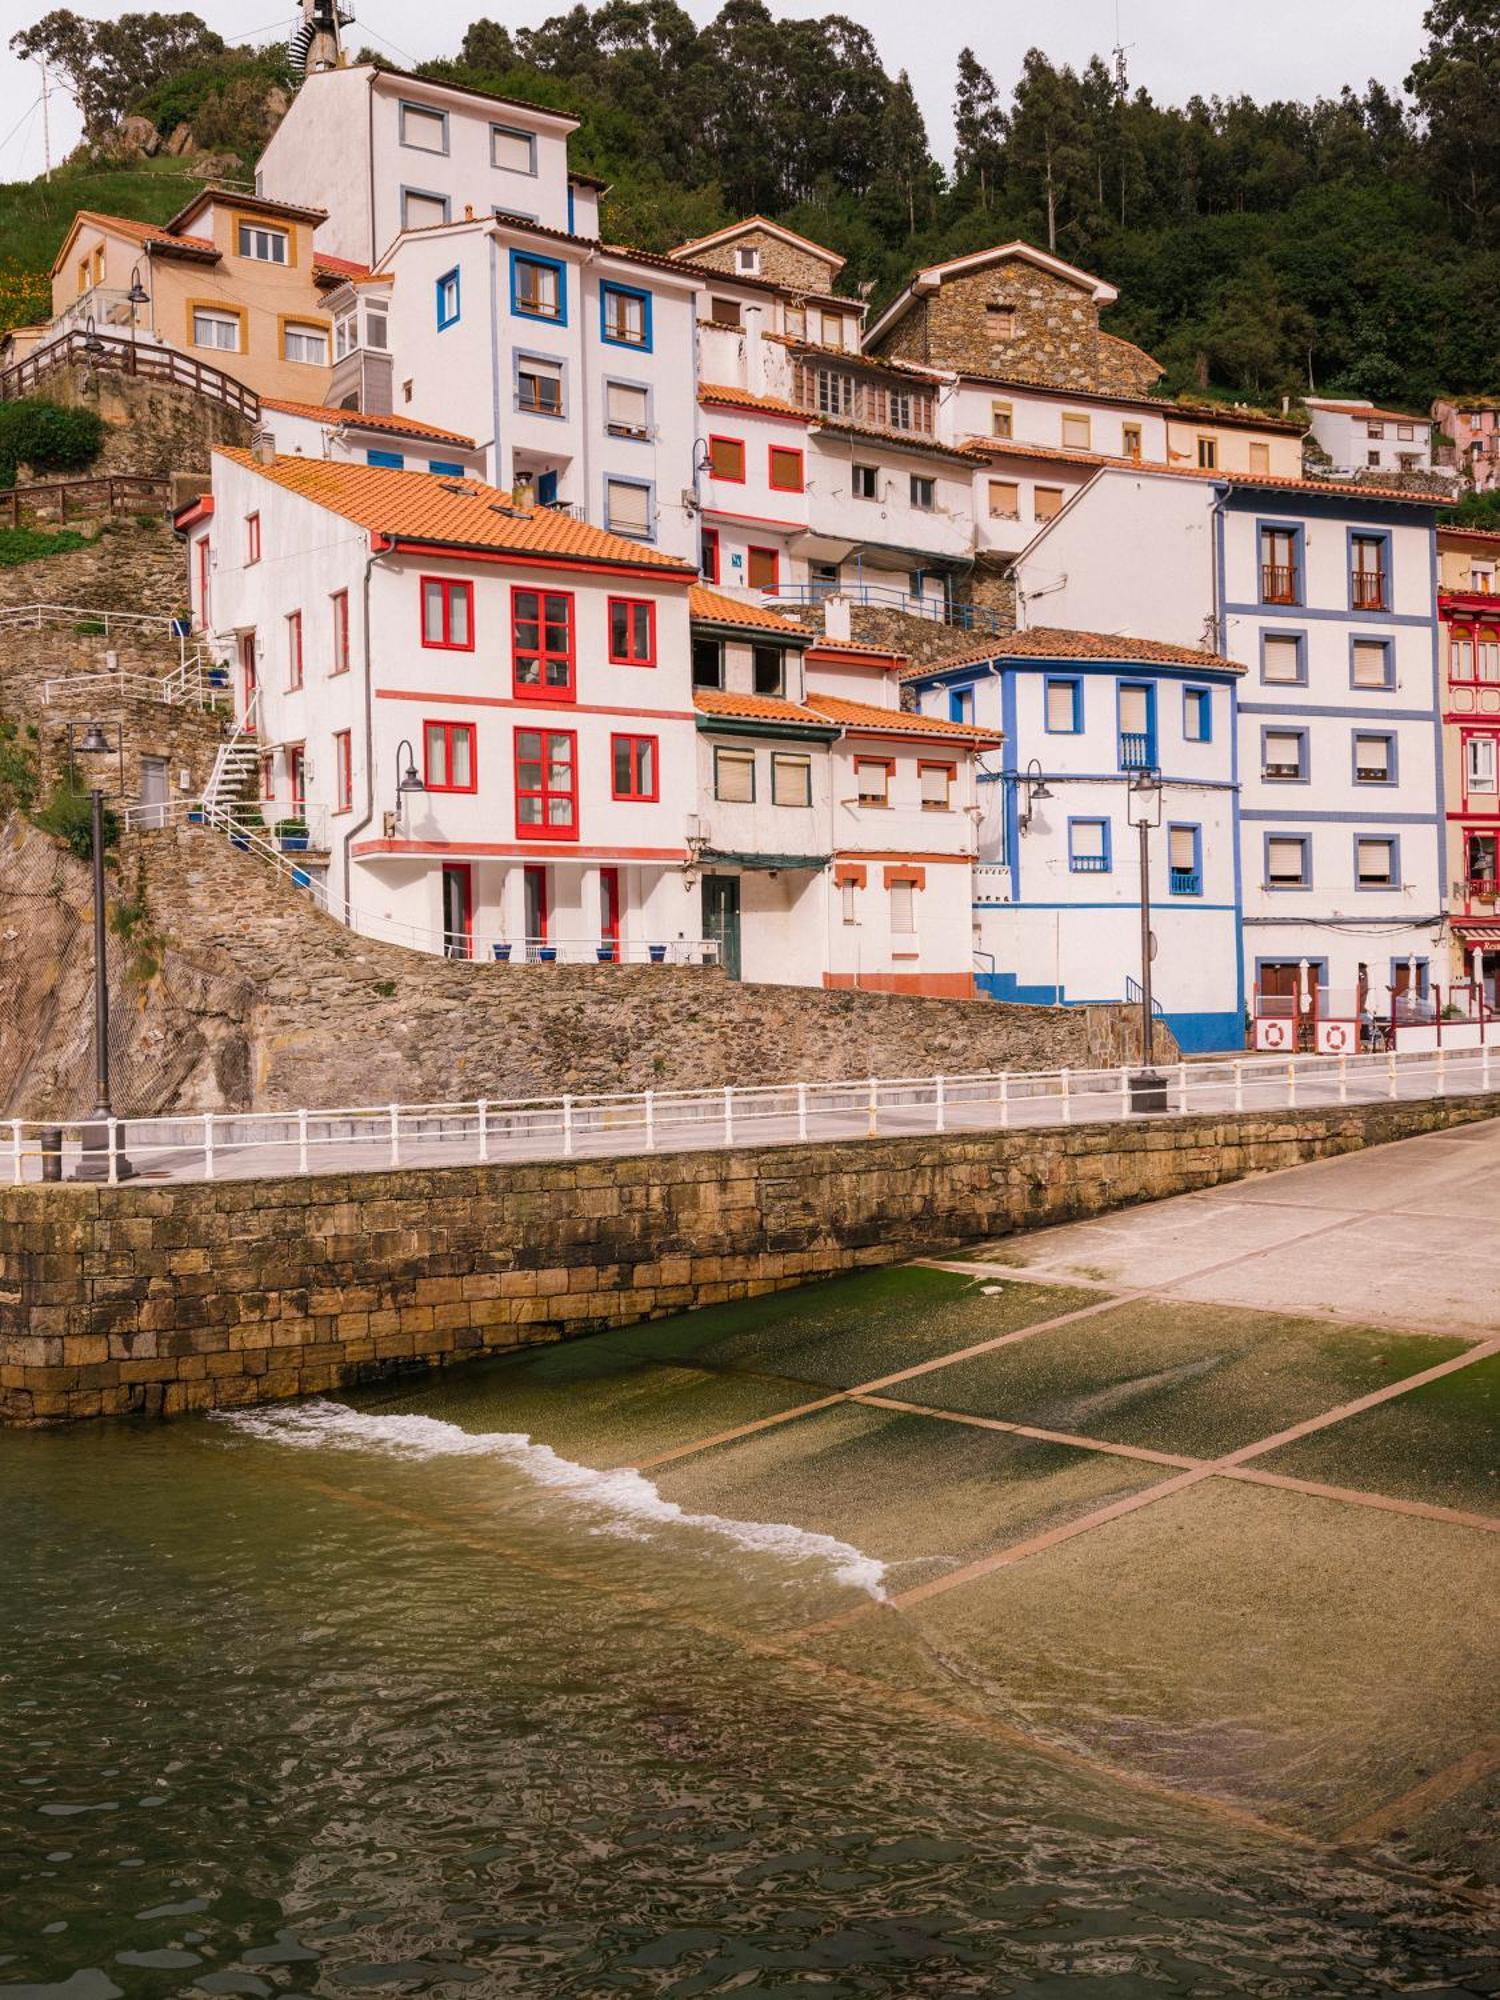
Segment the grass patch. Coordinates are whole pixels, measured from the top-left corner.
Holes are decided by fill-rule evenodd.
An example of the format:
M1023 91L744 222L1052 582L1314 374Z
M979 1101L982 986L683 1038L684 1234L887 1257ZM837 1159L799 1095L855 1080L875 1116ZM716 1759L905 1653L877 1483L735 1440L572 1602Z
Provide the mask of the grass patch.
M143 159L128 166L69 167L55 172L50 183L39 181L0 184L0 244L4 244L4 265L15 274L48 272L76 210L85 208L148 222L164 222L179 210L198 183L187 174L187 162L177 158ZM34 300L21 318L44 317L49 305L38 314ZM0 298L0 322L7 317ZM13 310L24 304L19 295Z
M50 556L75 552L89 546L96 538L71 529L49 531L25 528L0 528L0 567L17 566Z

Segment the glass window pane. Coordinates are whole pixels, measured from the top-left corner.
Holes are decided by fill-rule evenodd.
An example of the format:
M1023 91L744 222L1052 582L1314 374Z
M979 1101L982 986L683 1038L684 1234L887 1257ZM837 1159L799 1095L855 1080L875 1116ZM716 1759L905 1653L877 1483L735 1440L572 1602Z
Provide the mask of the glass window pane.
M472 782L472 734L467 728L460 728L451 732L448 739L450 750L450 764L448 782L455 787L468 787Z

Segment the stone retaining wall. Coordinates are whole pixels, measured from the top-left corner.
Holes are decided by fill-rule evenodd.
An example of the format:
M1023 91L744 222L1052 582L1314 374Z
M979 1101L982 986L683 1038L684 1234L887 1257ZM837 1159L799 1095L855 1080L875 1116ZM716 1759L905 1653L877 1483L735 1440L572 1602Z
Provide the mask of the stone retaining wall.
M759 1293L1029 1227L1078 1218L1500 1113L1496 1097L982 1134L559 1163L188 1185L9 1187L0 1194L0 1422L27 1425L137 1411L172 1413L322 1392Z

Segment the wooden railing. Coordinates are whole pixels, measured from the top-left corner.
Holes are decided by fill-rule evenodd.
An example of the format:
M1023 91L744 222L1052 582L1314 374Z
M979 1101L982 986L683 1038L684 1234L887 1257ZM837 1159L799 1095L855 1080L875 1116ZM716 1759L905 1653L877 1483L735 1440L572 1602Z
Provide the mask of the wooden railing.
M0 525L20 527L23 509L33 512L55 512L60 522L67 522L71 499L75 516L145 512L170 509L173 485L169 476L123 475L84 476L14 488L0 493Z
M1387 608L1386 580L1384 572L1379 570L1368 571L1355 569L1351 573L1351 599L1353 608L1363 610L1383 610Z
M60 368L85 364L148 379L167 381L231 409L255 422L260 418L259 395L220 369L172 348L141 343L122 337L76 329L39 347L0 374L0 402L29 396L45 376Z
M1299 602L1298 589L1298 573L1295 566L1271 564L1262 564L1262 602L1293 605Z

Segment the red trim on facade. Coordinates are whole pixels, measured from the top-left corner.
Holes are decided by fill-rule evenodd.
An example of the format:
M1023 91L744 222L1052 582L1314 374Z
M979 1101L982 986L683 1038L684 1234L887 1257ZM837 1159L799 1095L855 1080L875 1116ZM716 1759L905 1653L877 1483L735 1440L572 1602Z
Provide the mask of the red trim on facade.
M419 628L421 644L425 649L475 651L474 587L471 581L423 574L419 578ZM428 637L427 602L429 587L440 592L442 638ZM450 636L453 629L453 604L461 598L466 600L466 641L456 641Z
M350 662L349 655L349 594L346 588L330 594L333 635L333 662L330 673L335 676L348 671Z
M921 864L925 866L949 864L970 867L974 856L963 853L920 852L912 854L894 850L855 850L837 850L835 860L851 859L867 862L880 862L891 861Z
M887 864L883 869L883 886L888 889L897 884L908 885L920 890L926 887L926 871L924 865L911 863Z
M606 612L609 663L653 669L657 664L656 608L653 600L611 596L607 601ZM615 641L615 617L617 608L624 613L625 635L623 651L617 651ZM645 653L635 652L638 615L645 612Z
M863 890L867 884L867 871L864 866L856 864L840 864L835 866L834 875L835 887L842 888L850 885Z
M610 741L611 800L622 802L659 802L660 765L659 744L657 737L615 734ZM629 782L635 789L619 790L617 758L622 745L631 746L627 753ZM643 757L649 748L650 789L641 789L641 769Z
M696 580L696 573L684 564L680 568L577 557L545 555L524 550L500 550L462 545L446 545L381 535L372 531L371 542L373 552L418 556L428 560L446 559L462 563L508 566L625 576L639 583L649 579L670 585L690 586Z
M808 525L804 522L795 522L772 517L763 517L719 507L705 506L704 513L725 521L762 527L768 526L789 533L805 533Z
M744 484L746 480L747 460L747 447L744 438L711 433L707 439L708 475L717 482ZM739 453L739 472L727 472L719 469L713 462L715 447L720 445L731 446Z
M515 819L517 841L577 841L579 828L578 812L579 794L578 747L577 732L538 724L518 726L514 732ZM566 756L570 782L566 790L551 783L551 767L564 761L555 746L560 740L568 745ZM567 799L572 817L562 824L552 819L549 810L554 801ZM534 824L523 819L523 803L536 800L540 816ZM538 768L537 784L523 784L523 768L529 765ZM534 736L540 739L536 756L527 755L523 747L524 739Z
M352 731L346 730L335 733L333 737L335 770L336 813L340 814L352 811Z
M771 491L802 494L805 490L805 466L804 453L801 448L769 444L767 462L767 481ZM796 483L792 486L776 479L777 459L794 459L796 463Z
M748 588L775 591L779 589L780 575L780 553L777 549L759 545L746 545L746 582ZM768 559L770 567L770 581L756 582L753 575L754 561L757 557Z
M301 690L304 681L302 612L298 610L285 615L288 645L288 691Z
M576 606L573 592L540 590L533 586L511 586L511 618L513 695L517 701L529 704L576 706ZM548 646L547 627L558 622L565 624L566 644L560 649ZM536 627L536 644L522 647L521 624ZM522 659L535 663L536 681L528 682L521 680ZM564 682L551 682L547 678L549 668L561 665L567 674ZM551 613L551 607L560 604L566 608L561 622ZM535 600L534 615L522 610L524 600Z
M539 841L502 842L383 839L355 844L351 851L355 856L412 855L455 853L484 857L532 859L539 857L562 860L657 861L680 864L689 858L686 848L629 847L620 845L590 846L566 842L550 847Z
M477 753L477 730L475 724L424 718L422 725L424 780L428 791L453 794L472 794L478 792ZM430 738L434 732L442 732L441 766L444 775L450 779L454 766L453 739L460 734L467 735L470 782L464 785L437 781L434 775L435 766Z
M246 543L245 566L252 566L261 560L261 518L258 510L248 513L245 517Z
M705 582L718 584L720 576L720 538L717 530L704 527L700 534L700 575Z

